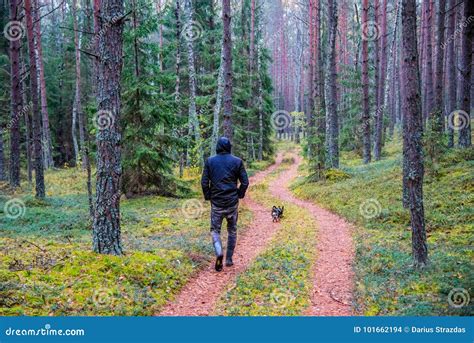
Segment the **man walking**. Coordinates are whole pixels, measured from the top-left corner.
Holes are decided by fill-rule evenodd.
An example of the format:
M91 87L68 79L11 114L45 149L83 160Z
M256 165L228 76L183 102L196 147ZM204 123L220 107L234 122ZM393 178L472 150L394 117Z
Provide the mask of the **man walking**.
M231 154L231 143L228 138L223 137L218 140L216 150L217 155L211 157L206 161L201 181L202 188L205 199L211 201L211 234L216 256L215 270L219 272L223 270L223 250L220 235L222 224L224 217L227 221L228 239L226 255L226 266L231 267L233 263L232 259L237 239L237 228L239 199L243 199L246 191L249 185L248 177L242 160L236 157ZM237 185L239 180L240 186Z

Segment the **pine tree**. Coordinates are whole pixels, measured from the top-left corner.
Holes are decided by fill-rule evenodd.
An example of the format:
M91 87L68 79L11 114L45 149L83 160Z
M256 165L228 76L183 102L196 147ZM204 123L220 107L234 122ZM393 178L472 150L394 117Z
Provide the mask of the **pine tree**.
M30 89L32 101L33 119L33 125L32 129L34 150L35 170L35 175L36 197L42 199L45 197L44 169L43 158L42 136L41 121L42 120L38 96L39 92L40 92L37 78L36 76L38 71L35 53L33 11L31 0L24 0L28 48L29 54L30 76Z
M464 112L460 119L459 146L466 149L472 145L471 138L471 130L470 115L469 115L471 107L471 83L472 61L474 34L474 21L469 19L474 18L474 3L471 1L465 1L463 5L463 17L466 22L466 25L463 29L461 41L462 47L462 54L460 66L461 79L460 80L460 94L459 109Z
M423 196L423 180L424 174L422 141L423 123L421 108L420 86L416 30L416 0L402 0L402 24L403 46L402 51L403 59L403 63L402 67L403 71L405 95L404 104L405 108L406 124L404 127L404 143L406 147L406 160L407 184L409 192L409 201L411 217L412 239L412 250L414 261L414 266L420 268L427 264L428 255L426 241Z
M233 93L233 85L232 44L231 21L231 9L230 0L223 0L222 12L223 28L223 44L224 66L224 96L223 100L224 108L224 117L223 126L224 136L225 136L232 140L233 136L232 117L233 109L232 101Z
M122 173L121 154L121 130L120 126L121 96L121 75L123 60L123 31L124 7L123 0L101 0L96 16L100 18L96 33L98 39L97 74L96 80L97 84L97 105L98 109L97 120L100 128L96 135L97 153L97 171L95 215L93 227L93 249L96 253L122 255L120 220L120 181Z
M337 110L337 92L336 53L337 18L337 6L334 0L328 0L329 12L329 19L328 23L329 31L328 84L327 88L329 92L327 108L328 110L327 117L328 137L327 135L328 147L328 156L329 166L333 168L339 168L339 120Z
M21 43L21 39L16 39L19 37L14 37L14 39L10 39L9 44L10 63L11 97L10 137L10 185L15 188L20 186L20 119L22 107L23 107L21 93L20 55ZM18 0L12 0L10 3L10 23L17 23L20 17L20 5ZM1 143L2 147L2 154L3 156L3 138ZM2 162L2 166L3 168L4 162ZM3 169L1 174L4 174Z
M362 123L361 123L363 134L363 159L366 164L371 162L371 138L370 119L369 86L368 63L368 39L362 39L362 76L363 98L363 106ZM368 15L369 7L368 0L363 0L362 5L362 23L363 27L367 27L368 23Z

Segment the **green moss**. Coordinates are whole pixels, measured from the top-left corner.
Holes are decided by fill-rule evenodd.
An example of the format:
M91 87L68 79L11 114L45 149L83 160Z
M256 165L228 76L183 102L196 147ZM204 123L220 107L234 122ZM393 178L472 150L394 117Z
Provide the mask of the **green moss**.
M122 257L96 254L92 252L83 250L86 247L73 245L50 245L45 253L35 248L27 248L17 241L5 239L2 243L13 247L22 248L21 252L12 249L8 250L1 267L0 272L3 305L0 309L0 315L20 314L29 315L154 315L172 296L178 292L193 272L191 261L182 252L169 250L158 250L151 253L141 252L131 252ZM16 271L7 271L12 268ZM11 307L15 305L16 310Z
M347 173L342 170L336 169L328 169L325 173L325 179L329 181L340 181L348 179L351 177L350 174Z

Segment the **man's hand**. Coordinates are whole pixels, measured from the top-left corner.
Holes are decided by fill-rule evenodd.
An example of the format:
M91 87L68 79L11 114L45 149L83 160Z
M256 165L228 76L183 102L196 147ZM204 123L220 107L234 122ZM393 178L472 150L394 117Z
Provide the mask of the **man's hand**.
M249 181L248 177L243 161L241 161L241 163L239 171L239 177L240 185L238 193L239 199L243 199L245 196L246 190L248 189L249 185Z
M206 160L205 166L203 172L201 180L201 184L204 197L206 201L207 201L211 200L210 183L210 177L209 172L208 161Z

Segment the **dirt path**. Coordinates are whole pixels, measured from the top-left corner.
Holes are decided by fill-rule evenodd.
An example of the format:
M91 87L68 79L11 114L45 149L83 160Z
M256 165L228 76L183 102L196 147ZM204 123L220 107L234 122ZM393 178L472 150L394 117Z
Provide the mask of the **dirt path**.
M162 311L159 315L164 316L207 316L212 315L217 301L228 284L233 281L238 274L244 271L259 254L271 240L279 227L279 224L273 224L269 218L270 214L268 209L260 205L253 200L249 194L244 201L245 205L253 211L253 224L243 234L239 235L234 257L234 266L230 268L224 268L223 272L217 273L214 269L214 263L204 270L199 273L185 285L183 289L174 302L169 303ZM275 163L264 171L258 173L249 179L252 186L262 181L281 164L283 154L279 154ZM224 242L227 236L225 227L223 228L222 236ZM286 176L281 174L280 178ZM211 239L209 235L209 245Z
M298 174L298 167L301 162L301 157L294 155L295 162L287 172L283 190L274 195L279 196L282 200L293 203L310 211L317 221L318 229L318 235L315 240L317 252L313 273L313 280L312 306L306 311L305 315L314 316L348 316L352 314L351 307L353 284L353 269L354 249L351 232L353 227L342 218L310 202L296 198L288 189L288 185Z
M318 222L318 237L307 237L315 241L317 252L317 259L314 266L314 280L312 298L312 304L305 315L316 316L338 316L351 315L351 306L353 283L353 274L352 265L354 254L351 232L352 228L348 223L338 216L310 202L295 198L289 189L289 183L297 177L301 158L294 153L295 163L279 175L269 188L272 196L280 198L284 201L293 203L310 211ZM238 274L243 272L267 245L272 239L280 224L274 224L269 217L269 209L257 203L249 196L244 201L246 206L252 210L254 217L252 226L239 236L234 260L235 266L231 268L226 268L220 273L215 272L212 264L187 283L175 301L168 304L159 315L168 316L205 316L212 315L217 301L225 289L235 278ZM262 181L282 163L282 154L279 154L275 164L251 178L251 184L256 184ZM223 229L223 238L227 237ZM290 217L283 220L291 220Z

